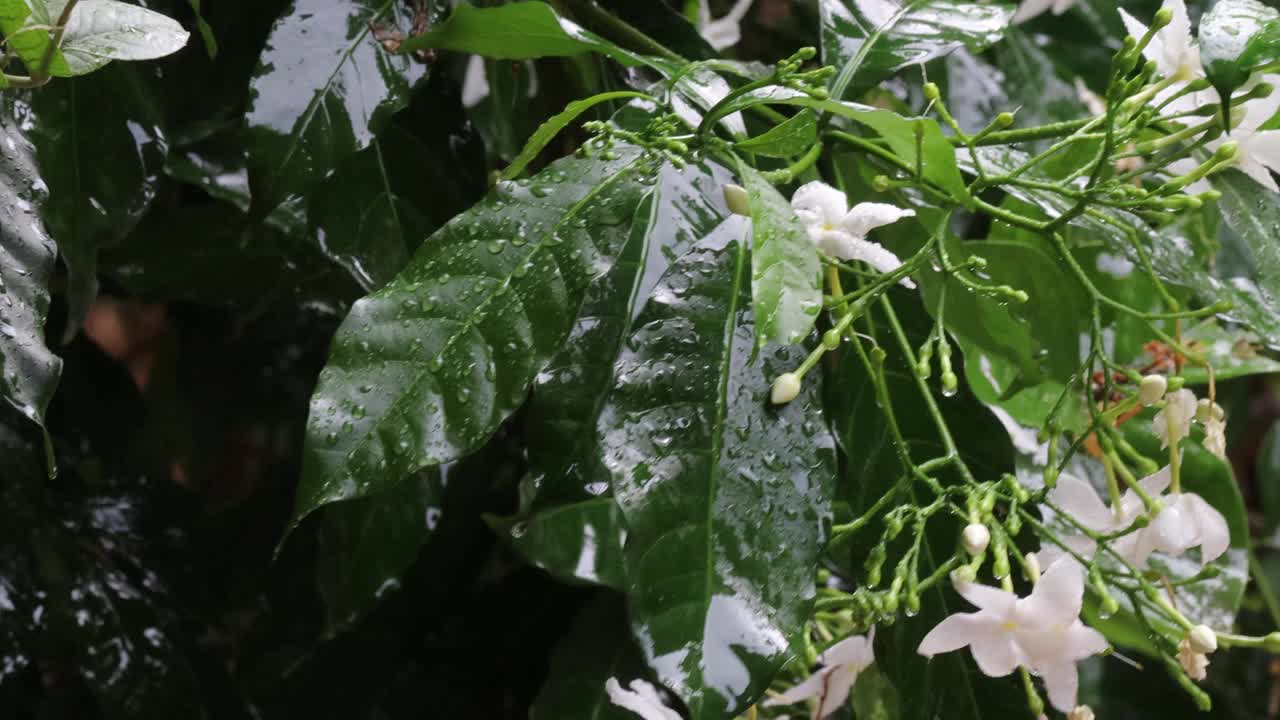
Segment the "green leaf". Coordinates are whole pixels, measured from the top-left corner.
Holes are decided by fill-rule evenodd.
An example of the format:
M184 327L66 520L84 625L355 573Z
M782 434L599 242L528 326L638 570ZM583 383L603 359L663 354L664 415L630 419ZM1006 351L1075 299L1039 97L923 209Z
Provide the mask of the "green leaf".
M564 342L588 285L612 266L630 230L630 220L655 179L657 161L635 148L620 146L612 160L567 157L526 183L501 183L485 201L455 219L427 240L404 271L384 288L357 303L338 331L311 403L303 465L292 526L317 507L386 490L417 469L455 459L480 446L523 401L527 388Z
M723 203L722 186L733 178L727 170L711 163L693 163L680 170L666 165L651 197L636 214L629 240L614 267L590 287L572 331L562 348L536 380L526 412L525 430L531 481L537 492L527 519L503 521L500 530L510 533L511 543L535 565L562 578L623 588L621 545L625 524L608 490L609 474L598 454L597 420L613 380L613 366L640 310L671 261L712 234L736 232L738 222L723 222L730 216Z
M853 89L870 87L906 66L922 64L964 46L978 52L1001 40L1014 14L1013 5L937 0L820 0L822 62L839 70L831 85L831 97L842 100Z
M246 146L255 212L262 217L283 202L302 195L336 169L345 157L368 146L394 113L407 105L412 89L425 74L427 68L407 55L388 54L374 38L371 27L382 22L409 28L412 22L411 11L397 0L295 0L289 11L275 23L251 83Z
M187 0L196 16L196 21L198 30L205 45L208 56L210 60L216 60L218 53L218 45L216 36L211 26L201 13L201 0Z
M833 443L820 413L821 381L814 372L797 400L781 407L768 404L772 378L795 368L807 354L802 346L765 346L756 358L746 242L719 232L678 259L655 289L614 369L615 384L600 419L603 458L611 473L611 487L627 521L627 583L633 629L657 677L686 701L694 720L729 717L758 699L788 654L790 641L802 630L814 597L813 577L830 515L830 493L834 476Z
M159 109L135 66L110 66L88 77L54 83L31 96L32 110L36 119L31 134L50 195L43 214L68 270L68 322L65 335L68 339L76 333L98 290L97 270L99 249L123 239L135 228L157 195L168 146Z
M739 150L769 157L786 158L802 154L809 149L817 140L817 119L812 111L805 109L778 125L759 135L737 143L735 147Z
M1280 295L1280 245L1275 241L1280 232L1280 196L1264 188L1239 171L1232 170L1213 176L1212 186L1223 194L1218 204L1225 224L1235 233L1233 248L1254 273L1250 279L1255 282L1260 292L1274 303Z
M13 117L11 106L0 106L0 140L6 149L0 156L0 300L0 393L7 402L28 418L43 426L46 412L60 376L62 363L45 345L44 326L49 303L48 283L55 260L56 249L37 214L46 200L47 187L37 171L34 149L25 137Z
M626 607L621 596L607 592L599 594L591 604L579 614L570 632L557 646L551 656L547 680L529 711L529 720L636 720L634 713L612 703L605 691L606 680L614 677L624 686L628 686L631 680L644 675L644 662L641 653L627 632Z
M432 469L420 473L379 495L329 506L325 509L318 550L318 585L326 603L328 624L331 630L348 625L371 609L383 595L399 587L400 578L417 557L420 548L432 535L440 520L442 512L443 480L439 470Z
M729 103L728 108L736 112L760 104L778 104L799 106L830 113L849 119L876 132L896 155L913 168L919 163L925 179L930 180L964 205L972 202L956 161L956 152L935 121L928 118L907 118L889 110L854 103L831 100L819 100L796 90L780 87L768 87L740 96ZM918 153L915 135L917 126L922 130L920 149Z
M744 163L739 163L739 173L749 194L752 214L752 301L758 345L763 346L769 343L793 344L801 341L810 334L822 305L822 266L813 244L788 202L760 173Z
M14 51L30 73L41 67L51 42L51 28L55 26L66 4L66 0L0 0L0 30L3 34L6 46ZM72 73L60 50L53 48L48 71L55 77L69 77Z
M1198 31L1198 39L1202 61L1208 78L1224 97L1245 83L1255 68L1280 58L1280 12L1256 0L1218 0L1201 19Z
M626 65L635 66L649 63L645 59L610 43L573 22L559 16L551 6L543 2L530 1L512 3L490 8L477 8L469 3L461 3L443 24L425 33L407 39L401 46L401 52L436 49L470 53L495 59L524 60L545 57L570 57L592 52L608 56Z
M569 103L565 110L549 119L540 126L529 139L520 153L515 159L501 174L502 179L511 180L519 176L549 142L562 130L584 112L601 103L630 98L648 98L648 94L631 91L615 91L598 94L588 98Z
M71 75L83 75L95 70L114 60L134 61L155 59L175 53L186 45L189 35L178 22L166 16L139 6L115 0L80 0L73 12L62 40L61 51ZM54 0L50 3L52 16L52 5L65 5L65 0Z
M851 700L856 720L898 720L902 715L900 693L888 678L873 664L859 674L851 695Z

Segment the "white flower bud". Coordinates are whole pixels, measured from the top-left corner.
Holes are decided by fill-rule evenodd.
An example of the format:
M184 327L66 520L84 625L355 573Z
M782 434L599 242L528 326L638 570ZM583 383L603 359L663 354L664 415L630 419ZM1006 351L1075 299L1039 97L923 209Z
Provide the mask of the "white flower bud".
M971 555L975 556L984 552L988 547L990 540L990 532L985 525L977 523L970 523L964 529L962 533L962 544L965 550Z
M722 188L725 201L730 211L736 215L751 216L751 209L749 195L745 188L739 185L726 183Z
M1195 652L1191 647L1190 639L1185 639L1180 642L1177 655L1179 663L1182 668L1192 680L1203 681L1207 676L1208 657L1204 654Z
M1071 712L1067 714L1067 720L1095 720L1095 714L1089 706L1085 705L1081 705L1074 708Z
M1162 375L1145 375L1140 382L1139 397L1143 405L1149 406L1161 400L1165 395L1167 388L1167 379Z
M1034 584L1038 581L1042 571L1037 554L1029 551L1024 557L1024 571L1026 572L1028 581Z
M1225 412L1221 406L1207 398L1203 398L1198 401L1196 411L1196 420L1204 424L1215 420L1219 421L1225 419Z
M801 378L794 373L787 373L778 377L774 382L771 389L771 402L776 405L789 403L797 397L801 389Z
M1196 653L1203 654L1208 654L1216 651L1218 645L1217 641L1216 634L1213 630L1205 625L1201 624L1194 627L1190 630L1187 636L1187 640L1190 648Z

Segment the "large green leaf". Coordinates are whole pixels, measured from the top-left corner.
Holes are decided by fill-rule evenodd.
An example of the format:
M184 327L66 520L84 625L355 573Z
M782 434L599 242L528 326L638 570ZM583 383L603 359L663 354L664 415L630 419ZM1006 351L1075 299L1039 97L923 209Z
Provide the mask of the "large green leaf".
M347 624L366 612L386 593L397 588L401 577L417 556L421 545L429 539L439 523L442 511L443 479L435 468L419 473L383 494L329 506L325 511L318 551L318 584L326 603L329 626L335 628Z
M1219 204L1224 222L1234 233L1233 242L1237 253L1253 271L1252 279L1260 294L1273 306L1280 303L1280 243L1276 242L1280 234L1280 196L1264 188L1242 173L1234 170L1213 177L1213 187L1222 193Z
M787 158L802 154L818 141L817 119L812 111L806 109L759 135L736 143L736 148L742 151L766 156Z
M83 75L95 70L114 60L134 61L156 59L177 52L186 45L189 35L177 21L154 11L118 0L80 0L73 12L62 39L60 49L71 75ZM52 17L55 6L59 13L67 0L52 0L48 4Z
M338 332L312 400L294 523L319 506L386 490L419 468L452 460L478 447L522 402L530 384L564 342L588 285L612 266L629 233L632 216L656 179L657 161L634 147L619 147L609 159L566 157L529 181L501 183L485 201L452 221L426 241L407 268L387 286L356 304Z
M752 300L758 344L762 346L771 342L791 344L801 341L810 334L822 305L822 266L813 244L788 202L760 173L744 163L739 163L739 171L750 198L752 222Z
M833 98L843 99L850 89L870 87L904 67L923 63L963 47L979 51L1001 40L1014 12L1013 5L939 0L820 0L822 61L839 69L831 85Z
M407 55L390 55L374 37L372 27L380 22L410 28L412 21L410 9L397 0L296 0L288 12L275 23L252 80L246 147L256 212L262 215L311 188L336 169L344 157L368 146L393 113L407 105L412 88L426 73L425 67Z
M1198 37L1202 63L1209 79L1224 96L1247 81L1254 68L1280 58L1280 12L1256 0L1218 0L1202 18L1198 30Z
M698 244L675 263L653 291L614 370L615 384L600 418L603 457L611 473L611 486L627 521L627 583L633 629L649 663L660 679L685 700L695 720L729 717L757 699L788 654L789 643L804 626L814 594L813 577L830 515L830 493L834 476L833 443L820 413L821 382L815 373L797 400L779 408L768 403L771 379L796 367L807 355L803 347L769 345L757 351L750 302L750 261L744 241L719 233Z
M551 657L547 680L529 711L529 720L635 720L635 714L612 703L605 690L608 678L615 678L624 686L644 674L644 659L628 633L625 601L616 593L602 592L579 615L570 632L555 649Z
M531 478L536 491L528 518L504 523L499 527L510 534L512 544L534 564L563 578L623 588L621 550L625 533L621 515L608 490L609 476L598 455L597 419L613 380L613 366L640 310L671 261L713 233L737 233L740 222L723 222L728 215L722 199L722 187L732 176L718 165L698 162L682 170L665 166L650 201L636 215L629 240L613 269L589 288L578 318L564 346L536 380L525 423Z
M55 260L56 250L38 214L47 197L47 187L37 171L34 149L21 132L10 105L0 105L0 134L5 150L0 156L0 393L6 401L30 419L43 425L46 411L59 379L62 363L45 345L44 327L49 301L47 285Z
M97 269L99 249L127 237L150 207L160 185L168 144L163 129L160 111L136 67L116 64L85 77L55 83L30 96L35 121L31 134L50 195L43 214L68 270L68 337L75 333L97 293Z
M560 17L549 4L538 1L511 3L491 8L477 8L466 2L461 3L444 24L425 33L408 39L400 46L403 52L430 49L440 49L476 54L496 59L522 60L543 57L567 57L592 52L600 53L628 65L639 65L648 62L642 58L606 41L569 20Z

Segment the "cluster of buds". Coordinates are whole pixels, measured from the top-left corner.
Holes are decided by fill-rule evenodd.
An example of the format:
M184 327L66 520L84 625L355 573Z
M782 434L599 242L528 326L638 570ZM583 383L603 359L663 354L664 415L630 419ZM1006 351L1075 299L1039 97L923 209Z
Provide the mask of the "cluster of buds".
M663 114L653 118L643 130L639 132L625 130L605 121L590 121L583 123L583 129L595 136L579 148L579 155L588 157L593 150L599 150L603 159L610 160L616 157L613 148L617 140L649 150L660 154L675 167L684 168L691 149L685 141L677 138L683 128L682 121L675 114Z
M788 58L778 63L771 79L771 83L798 91L819 100L826 100L829 96L827 82L836 72L834 67L825 66L812 70L801 72L800 67L817 56L817 50L812 47L804 47Z

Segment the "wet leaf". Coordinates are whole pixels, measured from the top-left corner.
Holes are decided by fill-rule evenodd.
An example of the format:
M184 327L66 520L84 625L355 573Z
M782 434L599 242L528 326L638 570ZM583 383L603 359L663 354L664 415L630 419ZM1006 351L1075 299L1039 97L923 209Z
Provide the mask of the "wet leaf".
M744 163L739 163L739 172L750 197L752 221L751 237L752 257L751 287L757 343L762 346L768 343L795 344L808 336L822 307L822 266L813 243L788 202L760 173Z
M31 96L34 127L31 134L50 195L43 214L68 270L68 312L67 339L76 333L98 290L97 270L99 249L122 239L132 231L155 200L168 147L160 112L136 67L121 65L108 67L86 77L54 83Z
M36 167L35 150L20 130L11 105L0 106L0 141L5 145L0 157L0 393L7 402L31 420L42 425L61 372L61 362L45 344L44 327L49 304L48 281L54 265L56 250L38 214L46 202L48 188Z
M395 112L406 106L412 89L426 73L425 66L406 55L391 55L375 40L373 26L411 27L410 9L397 0L296 0L286 14L275 23L252 80L246 145L255 212L263 216L283 202L299 196L332 173L346 156L366 148Z
M417 557L421 546L431 537L442 517L443 479L438 470L430 469L404 481L382 494L328 507L324 513L318 548L318 585L326 603L328 624L331 630L348 625L373 607L385 594L399 588L401 576Z
M768 345L751 361L756 350L750 298L748 252L742 240L719 233L698 244L674 263L653 291L614 370L615 384L600 418L601 451L611 474L611 487L627 521L627 584L633 631L650 665L663 683L683 698L695 720L726 717L757 700L789 652L790 641L801 631L814 597L813 576L830 517L830 494L834 477L833 442L820 415L821 380L813 373L797 401L781 407L769 405L771 379L798 366L807 353L803 347Z
M787 158L805 153L817 140L817 121L813 112L805 109L778 125L759 135L737 143L735 147L742 151L772 157Z
M71 75L83 75L95 70L114 60L138 61L155 59L175 53L186 45L189 35L176 20L151 10L116 0L79 0L67 25L60 48ZM52 0L48 3L50 16L55 16L54 8L60 13L65 0Z
M5 45L12 49L27 68L28 73L33 72L41 66L51 43L50 28L56 26L67 0L0 0L0 31L5 37ZM54 48L51 55L48 70L53 77L69 77L72 73L60 50Z
M975 51L983 50L1001 39L1014 13L1014 5L928 0L820 0L822 62L837 68L838 73L831 83L832 98L843 99L853 89L870 87L906 66L921 64L962 47Z
M419 468L450 461L480 446L523 401L529 385L563 344L589 284L612 266L630 230L631 219L656 178L657 162L633 147L619 147L612 159L570 158L559 161L528 182L500 184L484 202L455 219L427 240L404 271L383 289L357 303L337 333L311 404L303 466L293 524L321 505L382 492Z
M520 153L502 173L502 178L508 180L518 177L552 139L562 130L585 112L602 103L626 99L647 98L647 94L631 91L614 91L616 92L601 93L585 99L572 102L563 111L544 122L529 139Z
M1218 0L1202 18L1198 30L1198 38L1202 61L1208 78L1223 96L1229 96L1232 91L1245 83L1255 68L1280 58L1280 12L1256 0Z
M436 49L470 53L496 59L523 60L544 57L569 57L591 52L603 54L627 65L646 64L646 60L603 39L573 22L559 16L549 4L532 2L517 2L490 8L478 8L463 1L442 25L420 35L407 39L401 46L401 52Z
M617 505L610 494L601 497L548 507L535 512L527 520L491 518L490 526L533 565L546 571L564 582L594 584L621 590L625 589L624 562L625 522Z

